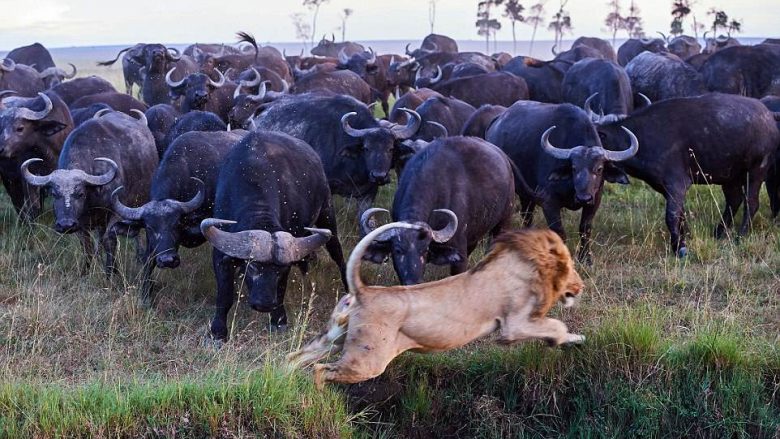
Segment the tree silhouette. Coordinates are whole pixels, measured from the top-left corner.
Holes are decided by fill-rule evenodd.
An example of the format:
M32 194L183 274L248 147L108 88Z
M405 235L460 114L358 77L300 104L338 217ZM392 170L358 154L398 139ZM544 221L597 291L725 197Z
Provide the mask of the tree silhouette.
M729 22L728 27L728 34L730 37L732 32L740 33L741 32L742 22L735 19L733 19Z
M671 25L671 34L676 36L684 33L683 26L684 19L692 12L691 8L694 3L694 0L674 0L672 4L672 9L671 14L673 18Z
M639 7L635 4L634 0L632 0L628 11L628 15L625 17L624 24L624 29L627 31L629 38L644 38L645 34L643 28L643 20L640 15L641 11Z
M486 53L490 52L489 44L491 35L495 35L496 31L500 30L502 24L496 19L491 17L491 8L494 6L498 6L503 3L503 0L482 0L478 4L477 20L475 24L478 30L478 35L485 36L486 42Z
M533 55L533 50L537 29L539 25L544 22L544 2L533 4L529 10L529 13L526 17L524 23L533 26L533 29L529 49L529 55Z
M519 0L508 0L505 5L505 9L503 15L509 19L512 27L513 51L513 55L517 53L516 24L518 22L524 22L525 18L521 15L525 8L520 4Z
M330 0L303 0L303 5L313 11L313 15L311 29L311 42L314 46L314 39L316 35L316 28L319 11L320 7L324 4Z
M341 26L342 36L342 42L347 41L345 40L346 26L346 22L350 16L354 13L354 10L350 8L344 8L340 16L342 24Z
M302 41L304 48L307 48L308 41L311 39L311 27L309 23L305 21L305 14L301 13L297 13L289 15L296 30L296 38Z
M714 16L713 22L711 28L714 36L717 36L718 29L728 30L729 26L729 21L728 16L725 11L713 8L707 14Z
M607 16L605 20L605 24L612 32L612 44L614 47L616 39L616 35L618 31L624 28L625 24L625 17L623 17L621 13L621 9L620 0L611 0L606 4L610 7L610 11Z
M560 45L564 33L572 29L570 14L564 8L568 2L568 0L561 0L559 9L553 16L553 20L548 24L548 29L555 31L555 45Z

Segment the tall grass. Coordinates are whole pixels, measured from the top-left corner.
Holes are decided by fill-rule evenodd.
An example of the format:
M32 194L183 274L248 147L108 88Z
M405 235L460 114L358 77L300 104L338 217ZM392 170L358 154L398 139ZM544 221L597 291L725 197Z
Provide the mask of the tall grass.
M338 270L322 251L306 276L294 270L286 299L292 330L281 334L268 332L267 317L240 304L233 315L231 341L217 349L207 337L215 287L208 246L183 251L179 269L155 271L159 302L153 311L138 307L139 271L133 241L120 240L120 276L107 280L99 265L85 269L77 238L51 232L52 215L49 210L33 225L19 224L6 196L0 202L0 437L234 437L454 436L467 437L634 436L777 437L780 433L780 285L777 228L768 215L765 197L750 236L716 241L712 236L723 197L716 188L695 187L687 198L690 258L678 261L670 252L663 216L663 198L636 180L630 187L608 185L594 225L593 265L577 267L588 284L578 307L552 313L589 339L583 347L552 350L533 343L507 348L493 346L489 339L446 354L428 356L405 354L392 364L383 378L360 386L332 386L324 393L316 392L305 373L288 374L281 358L320 329L342 290ZM338 199L339 236L347 254L358 239L355 203ZM364 265L364 275L371 283L396 284L392 267ZM578 213L564 213L569 247L575 248ZM376 206L391 205L393 185L382 188ZM426 273L428 280L446 275L446 269L432 266ZM472 254L472 262L485 254L481 246ZM81 72L106 74L97 68ZM534 223L544 224L538 212Z

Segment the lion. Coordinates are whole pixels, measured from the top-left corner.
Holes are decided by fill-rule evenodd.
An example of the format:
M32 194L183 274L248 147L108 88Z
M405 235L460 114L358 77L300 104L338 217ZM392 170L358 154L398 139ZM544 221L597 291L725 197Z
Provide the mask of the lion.
M584 342L585 336L568 332L565 323L545 316L555 303L562 302L564 307L571 307L585 287L576 270L569 251L559 236L552 231L531 229L504 233L496 238L490 252L475 266L466 272L437 281L415 285L386 287L365 285L360 276L360 263L367 248L378 235L393 228L421 229L417 224L395 222L377 228L363 238L354 249L347 264L347 279L350 292L337 303L324 332L303 348L286 356L292 368L308 366L334 353L344 352L339 360L332 363L318 363L314 365L315 384L320 390L327 382L356 383L379 376L393 359L404 351L425 352L439 352L457 348L498 330L500 344L510 344L529 339L542 339L553 345Z

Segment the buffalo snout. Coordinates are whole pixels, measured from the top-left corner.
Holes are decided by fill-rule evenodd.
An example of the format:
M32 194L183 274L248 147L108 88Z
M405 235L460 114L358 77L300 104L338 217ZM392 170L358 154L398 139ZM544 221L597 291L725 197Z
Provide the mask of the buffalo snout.
M78 222L73 219L58 219L54 225L54 229L59 233L67 234L75 232L78 228Z
M156 256L156 262L157 266L161 268L171 268L169 269L177 268L180 264L180 258L178 254L173 252L167 252Z
M379 184L385 184L389 183L390 179L388 172L372 171L370 173L370 180L372 183Z

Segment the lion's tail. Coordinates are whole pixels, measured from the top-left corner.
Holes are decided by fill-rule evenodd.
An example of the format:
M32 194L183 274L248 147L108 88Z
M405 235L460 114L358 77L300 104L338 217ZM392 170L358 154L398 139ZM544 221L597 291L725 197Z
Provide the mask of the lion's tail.
M332 354L340 352L342 350L348 327L350 313L352 306L355 302L353 295L349 294L343 297L337 304L334 309L329 320L325 331L303 348L287 355L287 359L288 365L292 368L299 368L308 366Z

